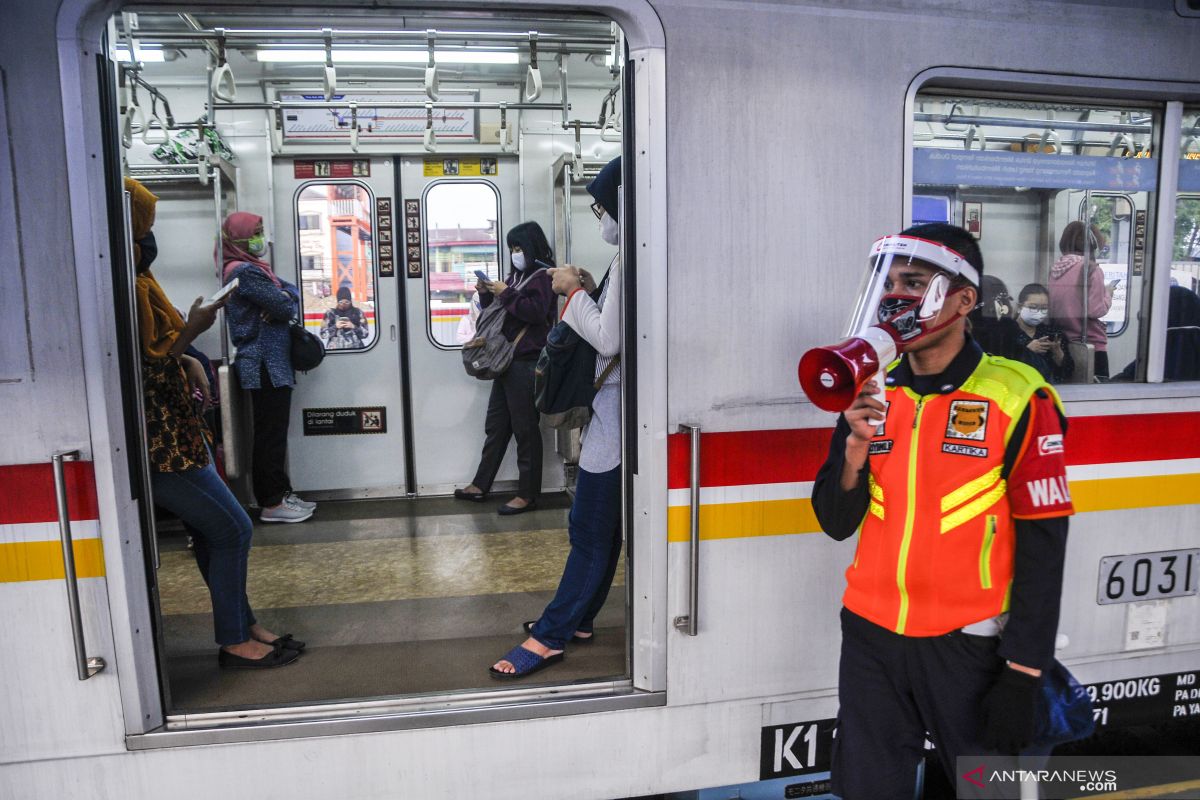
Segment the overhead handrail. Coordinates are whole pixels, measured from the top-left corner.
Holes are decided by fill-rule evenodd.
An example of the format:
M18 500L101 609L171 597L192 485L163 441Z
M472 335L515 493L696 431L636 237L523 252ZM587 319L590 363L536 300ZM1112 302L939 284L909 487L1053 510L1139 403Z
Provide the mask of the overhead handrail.
M143 127L142 138L144 144L156 146L167 143L170 137L167 127L158 112L158 98L153 96L152 101L151 115ZM158 130L158 134L152 135L154 130Z
M427 105L433 105L436 109L453 110L498 110L502 101L462 101L452 100L432 102L419 101L372 101L369 107L383 109L422 109ZM272 110L276 108L285 109L344 109L347 103L343 100L328 102L320 100L311 101L260 101L225 104L221 106L222 110ZM539 103L505 102L509 110L529 110L556 111L560 109L559 102ZM595 122L582 122L583 128L595 128ZM564 129L569 128L574 122L564 123Z
M435 47L437 32L434 28L427 30L428 59L424 77L424 89L427 97L432 101L437 101L439 97L439 77L437 71Z
M232 70L227 61L225 32L225 28L215 28L217 36L215 63L211 78L211 89L213 97L224 102L234 102L236 98L236 86Z
M1118 148L1123 146L1130 153L1136 155L1137 151L1137 146L1135 142L1129 134L1122 132L1115 134L1108 148L1106 155L1110 157L1114 156Z
M323 84L324 96L326 101L331 101L336 91L337 85L336 69L333 63L332 52L332 28L323 29L325 48L325 64L323 74Z
M914 121L937 123L943 124L949 131L964 132L965 128L951 127L951 125L985 125L997 127L1033 128L1035 129L1052 127L1060 130L1102 132L1152 133L1152 125L1135 122L1098 122L1025 118L1015 117L994 117L979 115L964 115L956 112L957 106L948 114L939 114L924 112L916 112L913 116Z
M147 40L179 43L206 42L223 38L228 42L251 45L265 43L292 43L298 41L324 39L324 28L286 29L261 29L216 28L209 30L141 29L141 36ZM613 36L538 32L539 48L557 51L572 46L587 48L586 52L607 53L616 40ZM471 30L467 31L438 30L438 38L443 44L470 45L479 43L520 45L529 42L528 33ZM335 29L333 33L334 37L357 42L383 40L393 42L417 43L428 39L428 29L393 30L375 29Z
M80 681L87 680L105 669L106 663L102 657L87 657L78 589L78 580L75 562L64 465L64 461L78 461L80 454L78 450L53 453L51 457L64 566L64 573L74 645L77 676Z
M508 148L509 132L507 121L507 103L500 103L500 126L498 134L499 146L502 152L507 152Z
M973 142L978 138L980 151L986 150L987 141L986 136L977 126L972 125L968 128L964 142L964 149L971 150Z
M197 125L198 136L197 141L196 152L198 175L199 181L202 186L207 186L209 182L209 174L208 170L210 149L206 133L207 131L207 125L202 122Z
M424 147L426 151L433 152L436 150L436 138L433 126L433 105L430 103L426 103L426 128L424 132Z
M540 97L543 87L543 81L537 58L538 32L529 31L530 62L526 77L524 99L528 102L534 102Z
M124 148L128 149L132 147L135 129L144 133L146 124L145 114L139 104L137 93L137 79L130 81L128 87L128 97L124 122L122 128L121 141ZM131 72L136 76L136 69Z
M698 424L680 424L679 430L689 435L690 504L689 508L690 530L690 544L688 606L688 613L674 617L674 627L689 636L697 636L698 630L699 576L700 516L700 463L701 429Z
M359 142L358 109L356 102L352 101L349 103L350 117L350 145L353 152L358 152Z

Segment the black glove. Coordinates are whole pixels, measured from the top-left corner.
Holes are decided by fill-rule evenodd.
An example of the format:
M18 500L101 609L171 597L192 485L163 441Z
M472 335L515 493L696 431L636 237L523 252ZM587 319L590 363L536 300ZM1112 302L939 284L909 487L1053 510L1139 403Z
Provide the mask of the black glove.
M1036 699L1041 678L1005 666L983 701L984 724L983 741L988 748L1000 753L1015 755L1032 743L1034 732Z

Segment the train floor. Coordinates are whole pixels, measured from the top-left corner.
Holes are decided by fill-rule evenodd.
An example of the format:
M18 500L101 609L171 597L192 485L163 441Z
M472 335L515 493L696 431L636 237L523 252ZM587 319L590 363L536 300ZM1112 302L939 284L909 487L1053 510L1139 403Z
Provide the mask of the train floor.
M569 549L566 530L569 498L564 494L543 496L536 510L508 518L495 514L504 497L478 505L446 498L323 502L311 521L288 525L256 525L249 563L248 596L260 622L277 633L291 633L309 645L300 660L283 668L259 671L218 669L209 596L182 534L162 536L159 585L173 714L494 688L500 685L560 684L619 678L626 675L624 563L620 566L606 605L596 621L595 642L569 647L565 661L526 679L502 683L489 676L488 667L524 638L521 622L536 618L554 593Z

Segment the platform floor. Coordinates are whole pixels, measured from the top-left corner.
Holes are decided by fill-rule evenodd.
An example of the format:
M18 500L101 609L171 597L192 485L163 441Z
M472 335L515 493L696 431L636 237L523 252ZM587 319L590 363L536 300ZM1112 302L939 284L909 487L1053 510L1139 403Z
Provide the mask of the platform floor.
M565 495L543 496L537 510L510 518L494 513L504 497L478 505L446 498L323 502L312 520L293 525L257 525L249 563L248 595L260 622L278 633L292 633L309 647L296 663L274 670L220 670L217 663L208 593L182 535L162 536L159 581L172 714L495 688L499 686L565 684L626 676L624 564L620 566L609 599L597 621L596 642L569 647L564 662L519 682L492 679L487 668L525 638L520 623L537 617L554 594L569 547L565 528L570 499Z

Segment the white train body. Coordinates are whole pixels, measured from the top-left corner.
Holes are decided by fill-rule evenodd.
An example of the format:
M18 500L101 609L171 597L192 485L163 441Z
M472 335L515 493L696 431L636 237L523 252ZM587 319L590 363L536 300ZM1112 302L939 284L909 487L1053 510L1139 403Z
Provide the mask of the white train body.
M1162 133L1161 164L1171 160L1182 123L1200 104L1200 21L1184 2L1092 3L706 2L619 0L573 7L616 21L627 45L633 119L625 122L632 238L623 244L633 274L626 302L626 453L629 667L627 680L542 690L499 687L447 698L389 698L191 718L172 715L162 702L138 499L129 458L114 261L99 54L114 2L6 3L0 46L0 264L1 509L0 538L0 798L215 797L627 797L755 781L784 766L769 728L836 716L839 600L854 544L833 542L817 531L808 499L833 419L802 398L794 369L803 351L840 335L870 241L911 221L916 95L938 87L976 96L1106 103L1152 109ZM1113 370L1148 351L1150 382L1062 387L1066 409L1091 458L1070 468L1079 514L1072 519L1058 655L1085 684L1181 674L1200 668L1200 599L1193 593L1142 606L1096 602L1101 557L1200 547L1200 382L1160 382L1173 222L1176 173L1164 167L1147 204L1150 246L1143 284L1143 348L1113 355ZM79 449L83 464L67 467L85 654L104 658L106 670L79 681L54 505L51 454ZM691 608L687 423L702 430L698 607ZM549 219L544 172L522 174L502 217ZM330 26L351 25L355 15L402 15L388 3L323 3ZM571 146L566 132L540 138L531 126L520 158L542 164ZM262 192L247 165L237 177L240 207L286 202ZM1164 681L1104 690L1162 701L1177 688ZM1005 247L1004 219L985 213L984 256ZM193 0L134 10L199 12L218 4ZM578 243L576 261L595 268L600 256ZM401 144L390 155L420 159L421 144ZM555 5L524 0L504 8L535 12ZM1136 650L1128 636L1138 629L1157 640ZM699 625L693 637L674 623L691 614ZM427 0L424 12L454 11L456 4ZM439 476L422 486L434 494L453 482ZM287 16L286 3L247 9ZM202 255L212 240L210 228L194 245ZM592 139L606 159L620 149ZM201 293L180 285L179 304ZM821 760L797 744L796 760Z

